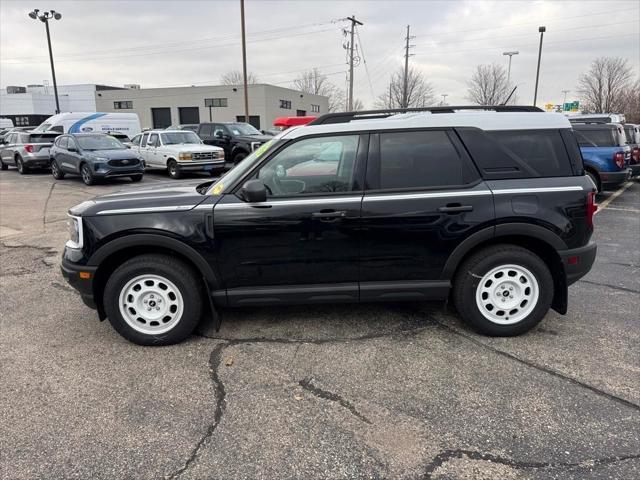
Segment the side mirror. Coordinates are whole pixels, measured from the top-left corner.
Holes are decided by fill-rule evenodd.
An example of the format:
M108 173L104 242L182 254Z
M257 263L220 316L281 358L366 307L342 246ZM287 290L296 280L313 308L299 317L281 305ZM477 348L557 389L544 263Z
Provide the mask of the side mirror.
M223 139L224 137L224 136L223 132L218 130L218 131L215 132L214 137L219 139Z
M241 189L241 193L244 200L250 203L254 203L265 202L267 198L267 191L265 186L260 180L254 179L246 182Z

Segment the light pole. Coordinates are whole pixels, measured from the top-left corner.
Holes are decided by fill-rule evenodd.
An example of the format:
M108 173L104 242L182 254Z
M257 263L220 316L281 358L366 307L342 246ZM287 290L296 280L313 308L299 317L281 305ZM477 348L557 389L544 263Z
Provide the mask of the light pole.
M562 109L564 112L564 108L566 104L567 94L571 91L569 90L562 90L562 92L564 95L563 101L563 105Z
M541 57L543 38L544 33L546 30L546 26L540 26L539 29L540 37L539 50L537 66L535 86L533 106L536 106L539 78L540 67L541 61Z
M510 82L510 74L511 68L512 56L519 54L519 51L506 51L508 52L503 52L503 55L508 56L509 56L508 69L508 85Z
M446 97L450 94L441 94L442 98L442 102L441 105L446 105Z
M48 21L52 19L59 20L63 17L60 13L53 10L42 12L39 9L35 9L27 15L34 20L38 19L44 23L45 23L47 38L50 61L53 81L54 92L56 107L56 114L60 113L60 109L55 71L50 36L49 25Z

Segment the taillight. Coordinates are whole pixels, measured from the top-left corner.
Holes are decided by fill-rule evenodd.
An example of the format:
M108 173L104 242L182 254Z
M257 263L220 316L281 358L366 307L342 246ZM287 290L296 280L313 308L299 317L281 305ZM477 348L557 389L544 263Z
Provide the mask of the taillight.
M598 208L595 200L596 192L589 192L587 195L587 202L586 206L587 214L587 223L590 228L593 228L593 218Z
M34 150L34 146L32 145L25 145L24 148L27 153L32 153Z
M624 152L615 152L613 156L613 160L616 165L621 169L624 168Z
M632 157L633 163L639 163L640 161L640 147L634 147L632 151Z

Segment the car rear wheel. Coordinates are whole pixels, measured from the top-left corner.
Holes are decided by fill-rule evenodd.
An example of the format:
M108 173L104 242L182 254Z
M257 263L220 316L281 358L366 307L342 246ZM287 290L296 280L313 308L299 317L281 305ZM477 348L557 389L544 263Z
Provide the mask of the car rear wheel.
M598 193L601 193L601 184L597 174L587 170L586 173L587 175L592 181L596 187Z
M462 319L478 331L491 336L513 336L526 332L539 323L549 310L552 301L554 289L553 279L547 266L542 259L529 250L515 245L506 244L489 247L477 252L467 259L459 268L454 282L453 301Z
M59 180L64 178L65 176L64 172L61 169L58 165L55 159L51 159L51 169L52 175L55 179Z
M85 164L82 165L81 170L81 175L82 179L85 184L90 186L95 184L95 179L93 174L89 165L85 163Z
M17 169L20 174L25 174L29 173L29 169L24 163L23 159L18 154L15 161Z
M1 158L0 159L0 170L5 171L8 169L8 165L3 162Z
M177 163L175 160L170 160L167 165L168 173L171 178L175 179L179 179L181 176Z
M107 282L104 293L104 306L110 323L122 336L134 343L141 345L166 345L178 343L188 337L196 327L200 317L202 305L201 287L192 268L181 261L165 255L149 254L132 258L117 268Z

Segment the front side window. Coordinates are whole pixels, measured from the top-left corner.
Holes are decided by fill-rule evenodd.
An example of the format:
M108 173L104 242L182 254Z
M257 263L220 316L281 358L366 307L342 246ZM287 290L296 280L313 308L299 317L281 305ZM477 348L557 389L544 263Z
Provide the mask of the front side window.
M305 139L292 144L277 154L260 169L257 178L265 184L269 197L276 197L296 195L347 192L353 190L354 178L354 168L359 139L357 135L322 137Z
M131 140L132 145L139 146L140 144L141 139L142 135L138 134L140 135L133 136L135 137Z
M211 124L202 124L200 128L199 136L202 138L210 139L213 135L213 125Z
M159 145L158 135L156 134L150 134L147 145L150 146L155 146Z
M466 163L454 146L445 131L415 131L409 132L380 133L380 161L379 184L381 189L402 189L460 185L464 184Z
M96 151L99 150L119 150L127 148L118 140L108 135L91 135L89 136L81 136L77 137L77 142L82 150Z
M68 137L63 137L58 140L58 146L63 149L67 149L68 143Z
M250 124L246 123L234 123L226 125L234 136L247 135L261 135L261 132L254 127Z
M142 136L140 143L140 146L143 147L147 146L147 143L149 135L148 133L144 133Z
M194 144L200 144L201 142L200 138L193 132L189 131L183 131L179 132L175 132L165 133L160 134L161 139L163 145Z

